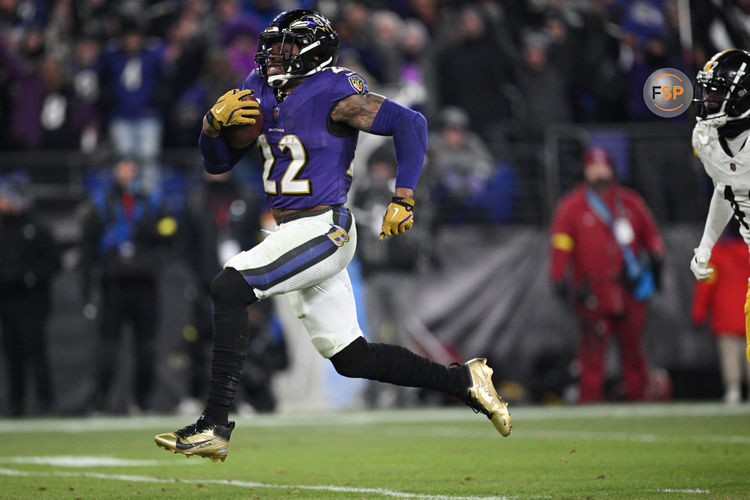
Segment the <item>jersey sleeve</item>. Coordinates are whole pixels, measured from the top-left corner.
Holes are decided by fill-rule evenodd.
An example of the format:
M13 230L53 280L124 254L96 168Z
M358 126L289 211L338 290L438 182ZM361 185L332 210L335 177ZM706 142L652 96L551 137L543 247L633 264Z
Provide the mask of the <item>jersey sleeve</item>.
M323 70L331 73L325 83L329 88L329 102L331 105L351 95L358 94L365 94L369 92L366 80L356 73L345 68L338 67Z
M724 199L720 190L717 185L715 188L711 199L702 237L698 247L710 253L724 229L732 217L733 210L729 202Z
M707 144L710 139L709 134L710 132L702 122L698 122L694 127L691 138L691 143L693 151L694 156L695 156L702 160L702 153L705 145Z

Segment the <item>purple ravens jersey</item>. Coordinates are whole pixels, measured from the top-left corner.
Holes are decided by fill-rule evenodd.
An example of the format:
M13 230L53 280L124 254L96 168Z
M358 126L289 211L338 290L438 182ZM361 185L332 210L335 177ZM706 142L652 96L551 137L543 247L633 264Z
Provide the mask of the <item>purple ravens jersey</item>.
M253 89L260 104L264 122L257 144L263 156L263 178L267 207L281 209L302 209L322 205L337 205L345 203L352 179L350 170L358 138L358 130L339 124L332 124L329 119L330 109L340 100L352 94L363 94L367 92L367 86L363 78L353 72L341 67L328 67L307 78L293 90L283 102L277 104L273 89L253 71L246 79L242 89Z

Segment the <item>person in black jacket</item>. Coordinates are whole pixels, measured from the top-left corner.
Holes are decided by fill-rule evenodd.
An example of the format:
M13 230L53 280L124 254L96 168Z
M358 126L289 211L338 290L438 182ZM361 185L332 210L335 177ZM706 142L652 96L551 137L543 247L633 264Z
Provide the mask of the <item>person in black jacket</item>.
M183 233L185 245L185 255L195 280L192 307L193 311L192 326L184 330L185 346L190 362L188 373L188 393L177 408L180 413L189 413L208 393L208 383L204 374L209 365L209 357L213 336L212 312L213 306L210 294L211 282L227 260L244 248L252 247L261 239L260 214L260 201L244 190L230 172L217 175L205 174L202 182L191 190ZM272 311L270 302L249 310L251 342L241 383L246 400L259 412L275 410L276 401L271 389L271 374L275 370L284 368L287 363L285 345L282 338L274 338L270 320Z
M381 242L376 238L362 238L358 243L358 255L364 279L369 336L373 341L408 345L412 342L407 327L411 322L418 297L418 274L420 263L430 261L429 249L433 230L433 211L428 191L419 191L417 200L420 205L420 227L415 227L407 233ZM396 157L392 145L386 144L376 149L367 160L368 176L363 176L354 192L352 210L356 216L358 234L377 236L380 232L383 212L393 197L396 173ZM417 389L372 381L365 394L366 403L372 407L409 406L416 402Z
M10 396L10 415L17 416L25 412L25 385L27 373L33 374L39 411L43 413L50 411L53 404L53 392L47 352L46 328L51 309L50 282L59 267L59 251L50 231L35 219L31 211L31 202L28 177L20 173L13 173L0 180L0 329L2 333L2 344L7 361Z
M89 318L94 318L100 310L100 335L97 353L97 371L94 409L101 411L105 409L124 327L128 324L132 325L135 343L135 396L137 407L129 406L134 411L146 408L153 385L154 375L155 347L158 321L158 292L159 247L164 241L164 236L175 231L169 225L169 219L161 219L160 199L157 190L146 194L137 181L139 166L132 158L124 157L115 164L109 184L93 192L83 210L82 265L83 298L86 304L84 314ZM101 303L98 309L92 300L95 275L100 286Z

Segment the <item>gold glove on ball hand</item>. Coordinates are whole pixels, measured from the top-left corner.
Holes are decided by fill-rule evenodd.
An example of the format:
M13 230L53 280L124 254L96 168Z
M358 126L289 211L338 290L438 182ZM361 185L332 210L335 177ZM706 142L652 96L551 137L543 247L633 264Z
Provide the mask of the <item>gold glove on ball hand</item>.
M206 118L212 128L219 131L224 127L238 125L251 125L255 124L255 117L260 114L259 105L258 101L254 99L242 100L245 98L254 94L253 90L246 90L232 89L220 97L210 110L206 113Z
M412 227L414 219L413 214L414 200L410 198L393 197L391 202L388 206L384 215L379 240L381 241L387 236L392 236L403 233Z

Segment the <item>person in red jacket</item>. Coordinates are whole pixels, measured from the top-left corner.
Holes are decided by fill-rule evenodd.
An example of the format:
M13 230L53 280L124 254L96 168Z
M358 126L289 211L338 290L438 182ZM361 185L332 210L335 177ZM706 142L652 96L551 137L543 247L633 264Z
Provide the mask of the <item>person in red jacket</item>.
M613 334L618 340L624 384L624 398L631 400L643 399L647 376L647 366L641 346L641 335L644 324L647 298L654 292L664 251L664 246L651 212L637 193L616 183L611 157L602 147L592 147L584 156L584 182L563 198L556 207L551 228L551 278L558 294L573 301L580 328L578 355L580 366L579 402L594 402L604 400L605 351L609 337Z
M750 370L745 362L745 321L744 308L748 277L750 277L750 259L747 246L742 239L738 231L738 226L735 222L734 227L728 227L723 236L714 247L710 259L710 265L714 270L712 277L704 282L697 282L694 292L692 310L692 319L695 325L702 325L710 314L710 328L717 339L725 402L735 404L741 401L741 386L743 369L750 386Z

